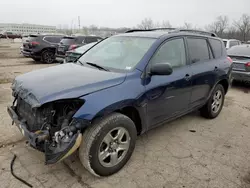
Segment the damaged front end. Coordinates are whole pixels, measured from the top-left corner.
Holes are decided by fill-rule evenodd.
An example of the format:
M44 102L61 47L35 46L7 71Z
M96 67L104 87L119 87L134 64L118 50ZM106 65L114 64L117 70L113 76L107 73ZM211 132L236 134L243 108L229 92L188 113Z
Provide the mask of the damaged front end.
M52 164L62 160L73 153L81 144L83 130L89 125L89 122L81 119L72 118L77 111L84 103L84 101L79 99L70 99L60 100L41 105L40 107L34 107L21 98L17 96L12 106L7 109L9 114L14 122L18 127L22 133L29 141L30 145L36 149L45 153L45 164Z

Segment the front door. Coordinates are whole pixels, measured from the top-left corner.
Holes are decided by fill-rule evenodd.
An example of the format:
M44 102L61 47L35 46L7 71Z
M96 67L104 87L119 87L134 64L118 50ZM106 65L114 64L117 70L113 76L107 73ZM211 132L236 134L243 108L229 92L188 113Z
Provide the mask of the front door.
M154 75L149 78L150 80L146 86L147 110L147 118L150 128L170 118L182 113L188 109L191 92L191 83L192 73L190 68L187 64L186 52L185 43L183 38L174 38L163 43L154 55L151 60L149 64L149 69L153 64L160 63L170 63L173 69L173 73L170 75L164 76L166 75Z

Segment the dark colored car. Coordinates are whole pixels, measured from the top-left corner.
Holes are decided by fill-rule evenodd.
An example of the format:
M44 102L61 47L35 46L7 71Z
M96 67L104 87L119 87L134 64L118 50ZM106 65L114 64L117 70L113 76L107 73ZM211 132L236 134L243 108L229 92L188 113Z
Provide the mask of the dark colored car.
M66 52L65 57L63 63L69 63L74 62L85 52L97 43L98 42L93 42L77 48Z
M78 48L76 47L79 47L93 42L97 42L101 40L102 40L102 38L97 36L66 36L61 40L57 50L57 57L64 58L67 50L68 51Z
M218 38L213 34L188 30L159 31L155 30L140 31L132 31L111 37L102 41L83 54L76 63L68 63L35 71L16 77L12 85L13 95L15 99L12 106L7 108L10 116L26 137L33 147L45 153L46 164L50 164L64 159L79 148L79 155L81 163L93 174L99 176L107 176L117 172L123 167L132 155L135 145L137 135L142 134L153 128L191 112L199 109L202 116L212 119L218 116L222 109L225 96L230 86L232 63L228 57L222 40Z
M0 34L0 38L6 38L13 39L17 38L21 38L23 37L19 34L14 33L10 32L5 32Z
M230 58L232 59L233 63L233 69L232 74L233 80L240 81L246 81L250 82L250 45L248 44L243 44L245 45L241 45L235 46L229 49L227 52Z
M64 37L60 35L30 35L27 40L23 44L22 54L27 57L29 57L36 61L41 61L45 63L53 63L55 60L55 55L58 44L61 40Z

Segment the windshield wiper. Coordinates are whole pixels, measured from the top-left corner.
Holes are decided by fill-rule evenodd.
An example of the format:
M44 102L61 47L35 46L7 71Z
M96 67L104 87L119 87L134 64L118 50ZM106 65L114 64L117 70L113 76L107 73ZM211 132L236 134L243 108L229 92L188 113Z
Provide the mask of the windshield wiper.
M77 62L84 66L84 64L79 60L77 60Z
M97 68L105 71L109 71L109 70L99 65L94 63L86 62L86 64L90 65Z

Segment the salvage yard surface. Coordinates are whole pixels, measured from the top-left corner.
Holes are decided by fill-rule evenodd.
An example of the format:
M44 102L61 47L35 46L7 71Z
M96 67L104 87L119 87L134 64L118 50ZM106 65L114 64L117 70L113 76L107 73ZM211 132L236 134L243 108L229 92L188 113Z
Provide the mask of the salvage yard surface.
M71 188L90 188L122 187L126 188L139 187L184 188L246 188L250 187L250 97L250 86L245 85L235 86L231 88L226 97L224 107L220 115L215 120L207 120L199 116L198 112L190 114L165 125L152 130L145 134L138 137L135 150L130 160L124 168L118 173L106 178L97 178L89 174L82 166L76 154L70 157L63 162L48 166L44 165L43 154L27 146L21 134L15 126L11 126L11 120L6 111L6 106L11 104L12 100L10 87L12 79L17 75L37 69L59 65L55 64L48 65L37 63L30 59L22 57L19 53L20 43L11 43L7 41L0 41L0 188L23 188L27 187L12 176L10 172L10 163L15 153L17 156L14 166L14 173L36 187Z

